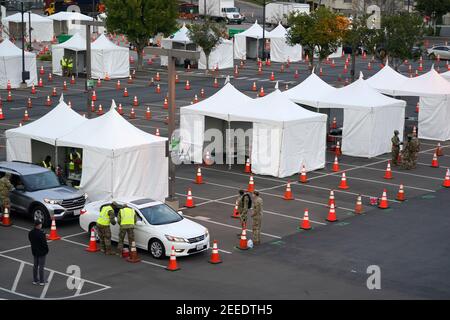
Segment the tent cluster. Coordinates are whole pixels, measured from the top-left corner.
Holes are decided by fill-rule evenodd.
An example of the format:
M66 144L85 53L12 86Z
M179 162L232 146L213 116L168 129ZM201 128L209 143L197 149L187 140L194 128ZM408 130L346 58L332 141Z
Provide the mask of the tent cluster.
M151 135L135 127L116 112L114 100L110 111L102 116L89 120L81 116L70 108L61 98L59 105L41 118L31 123L5 132L7 143L7 161L13 161L40 162L47 154L55 155L56 163L65 161L60 148L80 148L83 152L83 167L80 188L89 194L91 200L95 200L132 195L150 197L157 200L162 200L167 196L168 166L165 150L166 138Z

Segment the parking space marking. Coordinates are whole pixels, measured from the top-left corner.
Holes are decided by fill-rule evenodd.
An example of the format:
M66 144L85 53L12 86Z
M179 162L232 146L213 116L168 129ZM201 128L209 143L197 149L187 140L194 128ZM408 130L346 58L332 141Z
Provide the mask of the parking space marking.
M45 285L41 294L40 299L46 298L44 297L46 296L50 283L51 285L52 278L53 280L54 271L50 271L50 273L46 281Z
M19 268L18 272L14 281L13 285L11 289L11 291L16 291L17 287L18 284L24 268L25 264L24 262L21 262Z
M155 263L149 261L143 260L141 258L141 262L147 264L155 266L162 268L164 268L165 270L166 266Z

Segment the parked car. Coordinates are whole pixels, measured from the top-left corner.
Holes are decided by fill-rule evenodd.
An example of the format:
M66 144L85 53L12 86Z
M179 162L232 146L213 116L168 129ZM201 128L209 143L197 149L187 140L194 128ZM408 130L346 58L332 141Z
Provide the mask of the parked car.
M343 46L343 50L344 54L352 54L352 46L347 44L344 44ZM358 46L358 54L363 54L363 52L368 53L368 51L365 47L361 46Z
M4 177L5 173L11 173L11 181L15 189L10 192L11 210L26 214L34 219L40 219L45 226L50 226L52 216L57 220L64 220L77 219L86 202L87 194L68 186L62 185L54 172L38 165L22 162L10 162L4 161L0 163L0 176Z
M440 58L443 59L449 60L450 58L450 46L435 46L427 50L428 56L430 59L434 59L439 55Z
M167 205L161 202L146 198L130 197L131 198L114 199L119 204L126 204L135 210L138 220L134 230L135 236L136 246L141 249L148 250L153 257L159 259L170 255L172 246L174 246L176 256L186 256L202 252L208 249L210 245L210 239L208 229L203 226L184 217L181 211L176 211ZM103 200L94 202L87 204L81 214L79 222L82 229L89 233L93 227L96 233L96 221L103 206L107 204L111 204L112 200ZM116 225L111 225L112 240L117 242L120 228L116 222ZM114 214L118 215L118 209ZM125 238L125 244L129 240Z

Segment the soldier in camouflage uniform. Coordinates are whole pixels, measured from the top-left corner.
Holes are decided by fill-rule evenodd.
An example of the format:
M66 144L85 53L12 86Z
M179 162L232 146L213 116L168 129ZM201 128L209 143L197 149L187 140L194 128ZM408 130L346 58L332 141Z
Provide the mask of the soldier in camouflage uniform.
M260 198L259 193L260 192L256 191L252 194L254 194L253 205L253 212L252 216L253 224L252 222L253 240L253 244L255 245L259 245L260 243L261 223L263 207L263 201L261 197Z
M238 215L239 213L242 229L247 223L248 205L250 196L245 194L244 190L239 190L238 207Z
M391 140L392 144L391 155L392 159L391 161L394 166L397 166L398 164L398 159L400 151L400 145L403 144L400 140L399 136L399 131L395 130L394 133L394 135Z
M107 204L102 207L99 216L97 220L97 226L98 236L100 240L100 250L106 254L110 255L114 254L111 248L111 233L110 224L115 225L116 223L115 218L114 207L117 207L117 205L114 201L112 205Z
M414 146L412 140L412 135L408 135L407 137L407 141L408 142L404 143L404 147L402 151L402 168L404 169L411 170L413 167L413 158Z
M420 150L420 143L418 138L417 137L413 137L411 141L412 145L411 150L412 148L412 153L411 157L412 161L412 168L416 168L417 164L418 156L418 154Z
M128 234L128 241L129 247L135 241L134 230L137 220L137 216L134 210L126 205L124 205L119 211L118 218L118 222L120 226L119 239L117 250L117 255L121 255L123 248L125 235Z
M10 173L5 173L4 178L3 176L0 180L0 199L1 203L0 204L2 207L1 213L3 214L5 206L6 207L10 208L10 203L9 192L13 190L14 187L10 181L11 175Z

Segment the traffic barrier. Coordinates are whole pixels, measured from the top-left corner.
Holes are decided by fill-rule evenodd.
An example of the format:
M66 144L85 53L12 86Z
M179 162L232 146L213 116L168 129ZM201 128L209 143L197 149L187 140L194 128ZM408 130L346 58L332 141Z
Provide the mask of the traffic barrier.
M97 246L97 244L95 234L95 229L93 228L91 228L90 237L89 245L85 250L85 251L90 252L97 252L100 250Z

